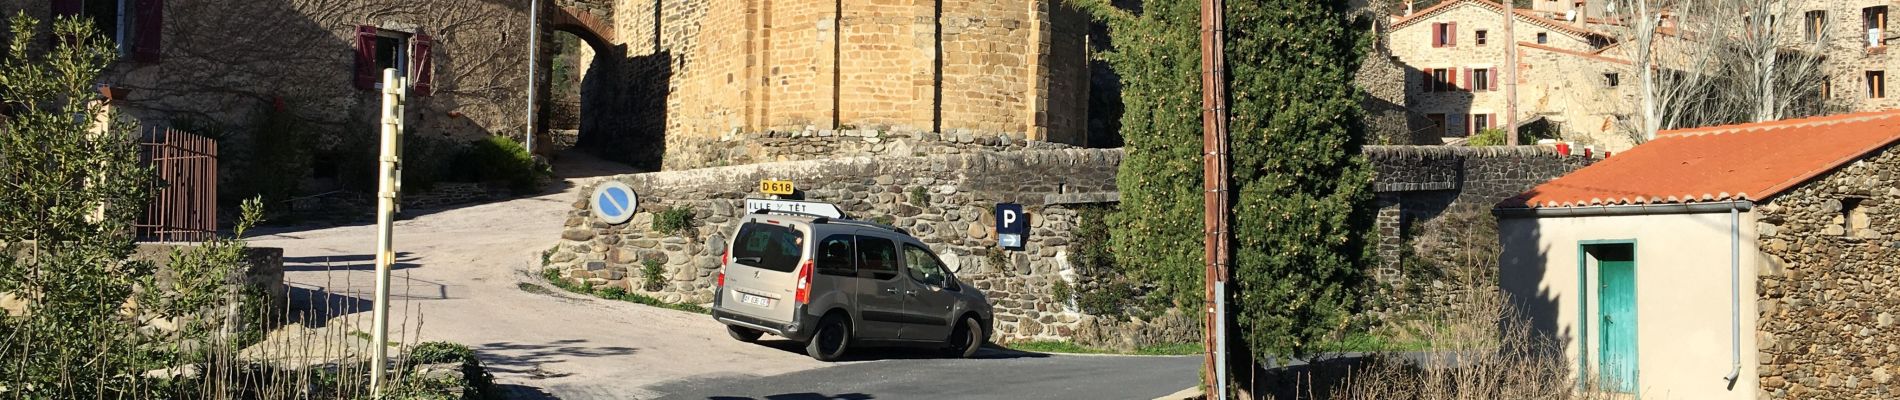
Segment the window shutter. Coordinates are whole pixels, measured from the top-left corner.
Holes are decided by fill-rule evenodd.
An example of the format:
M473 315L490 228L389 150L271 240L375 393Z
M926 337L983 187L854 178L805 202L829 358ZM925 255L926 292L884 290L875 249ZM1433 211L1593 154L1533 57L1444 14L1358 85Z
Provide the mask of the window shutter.
M1447 45L1455 47L1457 45L1456 41L1457 35L1457 22L1449 22L1446 30L1447 36L1446 41Z
M1458 68L1452 68L1448 70L1447 76L1449 81L1447 86L1450 91L1456 91L1460 90L1458 75Z
M1489 68L1486 75L1487 91L1494 91L1498 90L1498 70L1495 68Z
M1468 69L1464 72L1466 73L1466 78L1465 80L1472 90L1472 91L1476 91L1477 87L1475 77L1475 69Z
M1496 114L1492 113L1493 114L1487 114L1487 128L1494 128L1498 126L1498 122Z
M1420 69L1420 92L1433 92L1433 77L1431 71L1428 69Z
M412 93L421 96L430 96L432 92L432 52L433 40L429 35L419 32L412 38L411 69L413 76Z
M1431 27L1431 47L1441 47L1443 27L1444 23L1433 23Z
M163 0L139 0L135 3L136 21L136 29L132 45L134 59L139 62L152 63L160 61L161 55L161 41L163 33Z
M78 16L83 10L83 0L52 0L51 6L54 17L67 17Z
M356 33L355 64L355 83L358 88L364 90L374 90L380 74L377 70L375 55L377 27L364 25L357 27Z

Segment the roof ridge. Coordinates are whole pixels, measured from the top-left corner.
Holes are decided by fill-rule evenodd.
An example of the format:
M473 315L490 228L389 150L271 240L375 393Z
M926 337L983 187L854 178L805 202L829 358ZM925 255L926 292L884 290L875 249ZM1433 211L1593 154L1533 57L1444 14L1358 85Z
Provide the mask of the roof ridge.
M1502 14L1504 7L1501 3L1488 0L1448 0L1404 16L1391 23L1390 29L1398 29L1430 16L1438 14L1458 4L1471 3L1486 6ZM1514 9L1515 14L1534 23L1574 36L1608 36L1598 32L1592 31L1553 20L1537 15L1535 10L1521 9Z
M1843 123L1861 122L1900 117L1900 109L1867 112L1839 114L1760 122L1749 122L1703 127L1666 130L1658 133L1655 139L1675 138L1775 130L1832 125Z

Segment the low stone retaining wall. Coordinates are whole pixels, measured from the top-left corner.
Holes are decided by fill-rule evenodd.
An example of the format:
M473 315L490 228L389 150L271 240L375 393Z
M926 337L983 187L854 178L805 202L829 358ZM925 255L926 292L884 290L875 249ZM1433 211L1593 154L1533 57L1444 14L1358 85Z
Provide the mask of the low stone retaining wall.
M1055 299L1052 292L1056 280L1075 281L1066 257L1079 204L1116 202L1115 175L1123 153L1118 149L1067 149L912 156L858 157L772 163L607 177L631 186L640 197L639 212L628 225L608 225L593 218L586 196L599 181L589 183L575 200L559 244L547 256L548 264L573 281L620 288L673 302L710 303L721 248L733 232L732 222L744 212L743 198L753 197L760 179L794 180L807 200L835 203L854 217L864 219L885 216L929 245L952 268L962 267L958 277L985 292L996 306L998 340L1071 339L1083 331L1093 338L1143 337L1142 343L1198 340L1198 329L1184 333L1180 323L1112 323L1075 311L1069 299ZM1023 251L1001 251L996 247L994 206L1004 202L1022 204L1029 215L1031 229ZM656 213L677 207L692 211L691 227L677 234L661 234L652 228ZM663 266L661 290L645 290L641 270L648 260Z
M1001 134L954 130L947 132L921 132L896 129L857 129L829 130L810 129L795 131L769 131L734 134L719 138L676 140L667 143L669 149L663 169L671 170L754 163L809 160L863 156L924 156L1001 151L1005 152L1068 149L1074 146L1059 143L1023 140L1021 134Z

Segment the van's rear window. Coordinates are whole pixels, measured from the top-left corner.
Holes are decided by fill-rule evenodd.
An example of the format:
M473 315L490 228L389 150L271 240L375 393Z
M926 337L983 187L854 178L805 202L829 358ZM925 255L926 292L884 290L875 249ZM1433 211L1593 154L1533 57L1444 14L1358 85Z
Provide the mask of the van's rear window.
M744 223L738 233L738 239L734 244L732 251L733 261L740 264L783 272L792 272L803 257L803 234L796 230L788 227L756 223Z

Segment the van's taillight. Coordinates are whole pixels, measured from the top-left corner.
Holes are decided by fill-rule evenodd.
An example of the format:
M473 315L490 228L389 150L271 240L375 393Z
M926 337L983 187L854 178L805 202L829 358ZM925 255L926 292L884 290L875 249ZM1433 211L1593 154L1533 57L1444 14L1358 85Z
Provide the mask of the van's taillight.
M721 266L723 271L723 266L729 262L730 249L722 253L721 258Z
M724 285L725 275L723 268L718 272L717 279L717 287L723 288Z
M799 266L798 273L798 278L795 294L796 301L800 304L808 304L810 300L810 294L814 267L812 260L806 260Z

